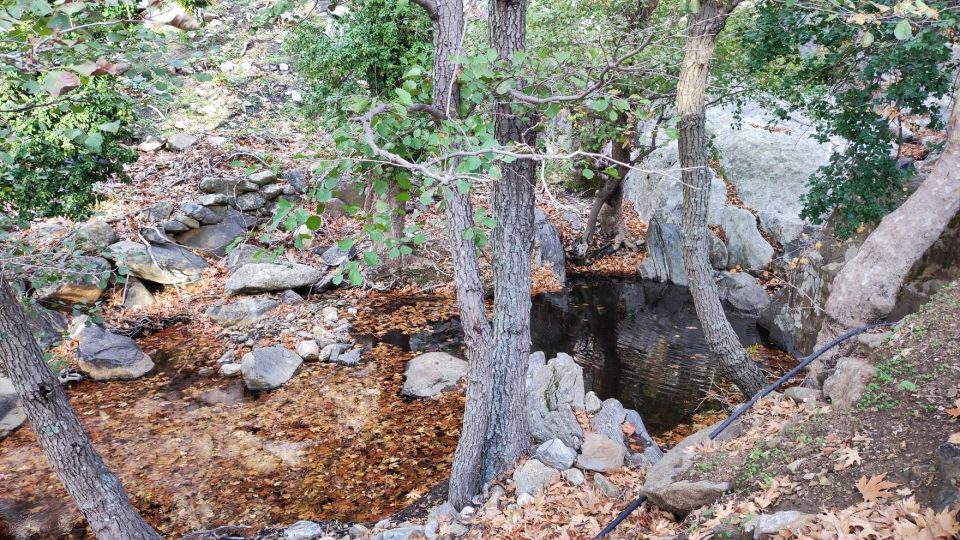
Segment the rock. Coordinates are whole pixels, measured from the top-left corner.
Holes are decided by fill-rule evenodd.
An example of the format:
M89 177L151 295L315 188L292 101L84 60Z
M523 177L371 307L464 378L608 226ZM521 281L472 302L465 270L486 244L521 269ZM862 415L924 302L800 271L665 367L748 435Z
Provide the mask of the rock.
M349 527L348 532L350 538L355 539L364 539L370 537L370 529L361 524L354 524Z
M185 246L203 251L221 257L226 255L226 248L235 242L237 238L244 237L247 233L246 229L234 220L227 220L218 224L202 226L196 229L190 230L176 237L177 242Z
M355 348L346 352L341 352L333 361L341 365L349 367L354 367L359 364L362 353L362 348Z
M69 311L77 304L92 305L101 298L103 291L100 286L103 275L111 270L110 262L100 257L90 256L77 256L68 260L63 270L36 272L31 277L31 284L36 290L36 296L41 303L53 308L60 308Z
M322 204L322 213L326 218L335 219L343 216L347 214L346 203L338 198L331 198Z
M314 340L306 340L301 342L297 345L296 350L297 354L306 361L317 360L319 359L320 349L318 343Z
M163 145L162 141L156 140L142 141L137 147L138 151L147 153L156 151L160 149Z
M135 379L145 374L153 369L154 364L150 357L143 353L134 341L127 337L110 333L98 325L85 327L79 334L78 365L81 371L96 380Z
M796 532L800 526L814 519L816 516L795 511L782 511L771 514L761 514L757 519L754 525L754 534L753 538L756 540L765 540L776 537L780 533L789 530Z
M774 249L763 237L757 228L757 221L753 214L743 209L733 207L725 209L720 224L727 235L728 266L739 266L744 269L758 270L764 268L772 261L774 254Z
M546 465L536 459L529 459L514 471L513 476L517 494L524 493L534 496L538 495L548 486L559 480L560 476L558 471L554 468Z
M245 211L255 211L267 204L267 200L263 196L256 192L251 192L249 193L245 193L237 197L236 204L238 210Z
M521 508L529 505L535 503L535 498L531 495L527 493L520 493L516 499L516 505Z
M268 313L280 304L276 300L264 298L248 298L229 304L209 307L206 311L206 316L224 327L247 325L253 324L266 317Z
M323 276L320 271L310 266L292 263L284 264L253 263L243 265L234 272L226 282L224 291L227 296L232 296L238 294L248 294L277 291L312 286Z
M564 480L575 486L579 486L585 483L585 476L581 470L576 468L571 468L564 470L561 474Z
M821 397L821 391L811 388L797 386L788 388L784 393L785 397L792 400L797 403L815 406L817 402Z
M195 136L184 133L179 134L175 135L167 140L167 144L168 148L174 151L181 152L186 150L196 144L199 139Z
M608 497L617 499L622 496L621 490L611 482L603 475L597 472L593 477L593 483L595 488L604 495Z
M591 391L585 394L584 407L585 412L589 414L595 413L600 410L602 406L602 402L595 392Z
M299 294L291 290L287 290L282 293L281 298L281 303L288 305L297 305L302 304L305 300Z
M325 530L320 524L310 521L300 520L284 530L283 535L283 540L313 540L325 535Z
M346 262L355 255L356 251L354 247L352 247L348 250L345 251L340 249L336 244L323 252L320 257L321 261L328 266L333 267L337 267Z
M277 175L271 170L262 170L249 174L246 178L247 180L261 187L277 182Z
M321 361L326 361L335 362L339 357L341 353L349 348L349 344L337 343L333 343L325 346L321 351L318 359Z
M306 173L303 169L294 169L283 173L282 177L286 181L288 185L292 186L297 193L304 194L308 187L308 183Z
M595 432L605 436L612 441L617 442L625 446L625 435L623 431L622 426L626 416L626 411L619 401L611 398L604 401L601 410L590 419L590 427Z
M407 540L419 538L425 538L424 530L424 526L413 526L411 525L384 531L373 538L376 540Z
M466 526L460 523L453 523L449 528L449 533L453 536L457 538L462 537L468 534L469 530Z
M5 377L0 377L0 441L8 436L25 422L26 416L22 409L18 403L18 396L11 380Z
M709 236L710 247L709 258L711 265L714 269L722 270L728 268L729 257L726 245L717 235L712 233Z
M535 456L541 462L553 468L562 470L569 469L573 464L577 456L577 452L567 446L559 439L552 439L545 442L538 447Z
M295 373L302 363L302 359L293 352L280 347L257 348L243 356L241 360L241 369L245 385L252 390L267 390L277 388L292 378Z
M180 207L180 213L193 219L200 223L202 225L213 225L221 222L223 217L206 206L194 203L186 203Z
M232 199L242 193L238 189L239 181L227 178L210 177L206 177L201 180L199 187L200 191L210 194L220 194Z
M361 182L356 182L348 173L339 177L333 191L334 196L341 200L348 205L353 206L362 207L365 201L365 184Z
M165 233L174 234L191 230L191 227L179 221L173 220L169 220L163 222L158 225Z
M583 409L585 398L582 368L576 364L570 356L562 353L542 366L529 368L526 385L527 414L531 435L538 444L554 438L559 438L570 448L579 449L583 439L583 432L573 413L573 409Z
M829 398L832 405L838 409L847 409L856 405L863 393L865 387L876 369L868 362L859 358L841 358L838 362L834 373L825 380L823 386L823 394Z
M622 443L614 441L603 435L595 433L586 433L576 464L578 468L599 472L611 472L623 467L626 454L626 449Z
M147 246L139 243L128 241L121 241L110 246L105 256L114 260L117 265L127 267L129 276L137 277L147 281L163 284L179 284L199 280L207 265L202 259L188 250L175 245Z
M116 233L111 225L100 219L95 219L85 223L78 227L74 234L74 237L78 243L79 247L86 250L97 250L102 249L116 242L118 238Z
M940 445L936 450L939 478L939 488L935 496L933 506L939 513L949 508L955 508L960 505L960 445L948 442Z
M628 409L625 413L625 422L630 424L633 429L633 434L627 439L639 440L644 446L643 456L648 464L655 464L663 457L663 453L657 444L647 430L640 414L636 410Z
M443 392L456 389L458 383L467 373L468 363L447 353L439 352L432 352L415 357L408 362L405 372L405 379L402 392L403 395L422 398L432 398Z
M230 205L234 199L230 196L220 193L213 193L201 196L197 200L197 204L201 205L205 207Z
M535 211L533 257L533 268L548 267L556 276L561 284L565 283L565 252L557 229L549 220L545 212L538 207Z
M284 191L284 186L277 184L273 184L271 185L265 186L259 191L260 195L264 197L268 201L272 200L280 196Z
M449 502L445 502L431 509L429 513L429 517L436 520L442 524L457 522L461 519L459 512Z
M428 520L428 521L424 528L424 533L425 537L429 540L435 540L439 538L439 530L440 526L438 521L434 520Z
M139 214L140 220L150 222L157 222L165 220L170 217L174 209L174 205L168 201L160 201L143 209Z
M190 217L179 213L174 216L174 220L184 225L189 229L195 229L200 227L200 222Z
M878 349L883 345L890 334L888 331L883 333L863 333L857 336L857 342L861 345L868 351L872 351Z
M241 364L235 363L225 363L220 366L219 371L220 374L225 377L234 377L240 375L242 371L242 367Z
M682 258L682 244L679 225L671 223L666 223L657 218L653 218L649 223L646 242L647 254L639 268L639 273L642 278L658 282L668 282L683 286L687 286L687 280Z
M139 280L131 277L127 279L124 296L123 305L124 309L141 309L152 305L156 302L153 296L143 283Z
M174 242L160 227L140 227L140 234L149 244L157 246L168 244L173 244Z
M321 319L325 324L329 326L333 326L339 319L339 315L338 311L335 307L331 306L325 306L321 311Z
M772 299L766 292L765 288L752 276L745 272L720 272L716 280L720 299L725 301L736 310L753 315L757 315L771 303Z
M267 263L272 262L270 254L258 247L248 244L242 244L233 249L229 254L227 258L227 268L228 272L232 273L244 265L250 263Z
M45 350L56 344L60 343L64 333L67 329L68 325L66 317L62 314L45 308L35 304L22 302L21 307L23 308L27 324L41 349Z
M729 481L713 482L703 481L693 482L681 479L693 465L693 454L687 452L687 448L698 445L709 437L709 433L719 425L718 423L687 437L673 448L656 464L647 471L642 493L661 508L682 516L699 507L711 504L732 486ZM725 442L739 435L742 426L737 421L718 436L717 443Z

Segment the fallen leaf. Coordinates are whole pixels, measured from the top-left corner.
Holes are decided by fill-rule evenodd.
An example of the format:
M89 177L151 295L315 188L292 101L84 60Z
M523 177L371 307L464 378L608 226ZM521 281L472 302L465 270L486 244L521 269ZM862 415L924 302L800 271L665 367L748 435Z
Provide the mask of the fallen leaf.
M960 444L960 432L956 432L958 433L954 433L948 438L948 442L954 444Z
M857 482L856 487L866 501L876 503L879 499L893 496L893 493L888 490L899 485L885 480L886 473L871 477L869 480L865 475Z
M834 459L838 463L834 465L834 471L840 471L862 463L862 459L857 449L849 447L846 447L839 450Z

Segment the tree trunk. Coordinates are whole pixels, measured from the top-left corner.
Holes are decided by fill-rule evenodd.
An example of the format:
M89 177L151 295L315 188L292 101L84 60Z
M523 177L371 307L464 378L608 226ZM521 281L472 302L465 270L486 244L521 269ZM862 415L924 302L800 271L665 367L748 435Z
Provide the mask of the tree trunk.
M7 281L0 277L0 355L19 396L21 404L54 471L87 520L96 537L101 540L133 540L160 539L159 535L145 522L132 505L118 478L111 472L93 447L68 402L66 394L47 364L27 325L20 305Z
M531 275L535 193L535 163L529 159L518 159L510 163L503 163L502 178L493 185L493 208L497 224L492 234L494 258L493 387L492 407L488 429L484 479L488 480L512 466L529 445L529 436L525 410L525 385L530 345ZM489 19L491 43L501 60L512 62L514 53L526 49L526 0L490 0ZM536 136L526 115L515 111L510 100L498 99L494 105L494 133L499 143L505 145L524 144L533 148Z
M691 293L709 347L718 360L724 372L747 396L752 396L765 386L766 378L758 366L750 359L726 317L721 304L709 259L709 233L707 223L710 177L705 121L706 86L717 33L723 28L726 18L737 2L721 7L717 0L704 0L697 13L688 14L687 38L677 91L677 112L680 117L679 155L682 169L683 193L683 214L682 218L683 258Z
M390 212L390 226L389 237L397 242L404 237L404 232L406 213L406 206L405 202L398 200L398 196L403 192L395 179L390 179L387 195Z
M483 466L492 395L492 346L491 329L483 302L483 287L475 243L465 238L465 232L474 226L472 205L469 193L463 195L456 187L446 190L446 211L458 306L465 339L469 366L465 408L461 433L451 468L448 499L458 509L470 504L472 496L479 492L483 481ZM434 6L433 37L434 54L432 104L450 119L459 119L460 91L456 79L457 67L453 59L459 56L464 27L463 0L442 0Z
M825 319L818 337L817 349L848 330L883 319L894 309L900 290L914 265L938 239L960 210L960 107L955 94L953 108L947 129L947 142L933 169L917 190L898 208L884 218L876 229L870 234L853 259L844 266L833 282L831 292L825 306Z

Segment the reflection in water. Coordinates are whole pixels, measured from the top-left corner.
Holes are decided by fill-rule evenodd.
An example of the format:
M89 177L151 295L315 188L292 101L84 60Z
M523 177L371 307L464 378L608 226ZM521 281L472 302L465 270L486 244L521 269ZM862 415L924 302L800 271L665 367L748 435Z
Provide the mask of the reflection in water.
M583 367L585 384L603 399L613 397L641 413L649 429L654 432L667 430L689 419L699 406L717 373L717 364L710 354L698 321L690 293L685 287L634 280L593 279L571 282L566 293L542 295L534 300L531 323L533 350L543 350L549 358L559 352L568 352ZM728 317L745 346L760 340L753 318L728 312Z

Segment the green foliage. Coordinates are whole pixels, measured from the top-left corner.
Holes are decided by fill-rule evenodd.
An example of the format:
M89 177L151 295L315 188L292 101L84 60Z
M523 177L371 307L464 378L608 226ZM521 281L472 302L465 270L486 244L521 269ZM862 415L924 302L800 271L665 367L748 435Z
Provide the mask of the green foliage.
M782 0L765 0L754 7L752 24L741 27L738 35L746 53L744 63L762 90L775 96L781 114L786 117L790 110L803 110L815 121L820 141L837 136L850 142L810 179L810 192L805 198L803 216L819 224L831 211L839 214L838 234L847 235L864 222L877 220L897 206L902 196L902 186L910 173L898 170L891 147L898 137L889 126L887 116L892 110L930 116L935 128L938 111L929 98L943 97L950 90L953 70L949 44L958 20L952 10L938 10L949 2L895 2L891 0L843 5L826 1L807 6Z
M178 3L188 11L196 11L199 9L208 7L212 4L212 0L177 0Z
M11 78L0 84L0 108L5 109L25 105L38 105L19 114L0 117L0 157L6 165L0 172L0 202L13 204L22 218L63 215L75 218L86 217L95 198L92 185L115 176L124 179L123 164L135 160L135 152L123 146L133 114L129 100L118 92L114 79L93 78L70 93L70 99L50 105L43 105L49 101L47 94L31 94Z

